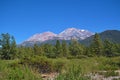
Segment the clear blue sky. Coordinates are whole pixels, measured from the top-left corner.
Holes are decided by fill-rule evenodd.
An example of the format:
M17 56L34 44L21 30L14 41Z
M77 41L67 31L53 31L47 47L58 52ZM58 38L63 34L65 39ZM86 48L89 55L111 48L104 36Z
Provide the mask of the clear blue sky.
M16 39L17 43L21 43L22 42L31 36L36 33L41 33L47 31L51 31L55 33L58 33L69 27L73 27L81 29L86 29L93 32L101 32L108 29L115 29L120 30L120 0L0 0L0 33L5 33L7 32L14 36Z

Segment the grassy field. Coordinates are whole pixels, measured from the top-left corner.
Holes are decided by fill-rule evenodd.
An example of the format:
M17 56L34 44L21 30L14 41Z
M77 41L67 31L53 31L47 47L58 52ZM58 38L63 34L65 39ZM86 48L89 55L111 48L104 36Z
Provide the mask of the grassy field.
M62 58L52 59L44 57L37 57L33 58L22 59L10 60L0 60L0 80L41 80L43 79L41 75L44 74L58 73L57 76L54 77L55 80L91 80L91 76L96 74L103 75L105 76L103 77L116 76L120 76L119 72L115 72L120 70L120 57L107 58L105 57L94 57L90 58L74 59L70 59ZM120 78L118 79L115 80L119 80ZM93 75L90 75L91 74Z

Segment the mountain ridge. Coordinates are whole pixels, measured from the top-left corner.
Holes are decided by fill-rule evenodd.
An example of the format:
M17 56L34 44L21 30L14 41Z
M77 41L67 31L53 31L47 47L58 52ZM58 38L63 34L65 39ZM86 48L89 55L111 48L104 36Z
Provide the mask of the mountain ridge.
M93 39L94 33L91 32L83 29L82 30L74 28L70 28L66 29L60 33L58 34L53 33L49 31L50 32L39 33L42 34L49 34L49 33L53 35L46 35L48 36L46 40L45 41L41 41L37 40L35 41L29 40L30 38L22 43L21 45L24 46L33 46L35 44L45 44L46 43L55 44L56 40L60 40L60 41L64 40L69 43L71 39L74 39L72 38L76 39L81 43L85 45L89 45L92 41ZM120 31L118 30L107 30L105 31L104 31L100 33L98 33L100 36L102 41L105 41L103 40L107 39L115 43L120 43ZM79 36L79 31L81 33L82 32L86 32L84 34L80 34ZM70 33L72 32L73 34L71 34L72 35L75 34L74 35L75 36L70 36ZM85 37L84 39L81 39L81 35ZM90 34L88 37L87 34ZM62 34L62 38L61 36ZM45 35L44 37L46 37Z
M54 32L46 31L48 32L38 33L33 35L33 36L26 40L27 41L43 41L49 39L47 38L51 39L51 38L56 36L58 34L52 33Z
M58 34L56 34L52 32L49 31L41 33L38 33L32 36L28 39L23 42L22 45L24 45L24 46L29 43L34 44L38 43L42 43L49 40L69 40L73 39L82 40L86 39L86 38L91 36L95 33L93 33L87 30L74 28L68 28L64 30Z
M120 30L106 30L100 33L98 33L102 41L105 41L103 40L107 39L112 42L115 43L120 43ZM79 42L86 45L88 45L92 42L94 35L93 35Z

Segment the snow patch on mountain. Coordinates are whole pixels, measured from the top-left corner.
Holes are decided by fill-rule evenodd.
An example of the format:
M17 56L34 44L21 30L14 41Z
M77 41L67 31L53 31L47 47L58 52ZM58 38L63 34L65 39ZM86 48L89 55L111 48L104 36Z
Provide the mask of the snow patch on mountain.
M73 39L73 38L78 40L82 40L92 35L93 35L93 33L89 31L83 29L69 28L65 30L59 34L58 33L58 37L62 37L64 40L68 40Z

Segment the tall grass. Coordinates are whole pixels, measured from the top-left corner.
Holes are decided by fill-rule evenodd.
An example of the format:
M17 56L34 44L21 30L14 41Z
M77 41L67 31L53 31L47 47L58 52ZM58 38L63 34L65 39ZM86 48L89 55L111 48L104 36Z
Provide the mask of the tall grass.
M90 58L74 59L59 58L53 59L42 57L31 57L33 58L22 60L0 60L0 80L42 80L41 75L42 74L44 73L40 72L45 70L46 73L56 72L60 75L56 76L55 80L90 80L90 78L85 76L86 74L99 72L100 71L109 71L105 74L102 75L108 76L111 75L116 75L116 73L114 74L115 69L116 70L120 70L120 57L107 58L105 57L94 57ZM113 72L110 72L111 71Z
M12 60L0 60L0 80L41 80L41 77L40 76L36 76L40 74L35 75L37 74L33 74L35 73L31 70L33 69L31 69L26 65L27 66L21 65L20 64L19 66L18 61Z
M73 66L69 68L69 70L64 73L60 74L56 79L57 80L89 80L90 78L89 77L85 77L81 70L81 67L79 66L76 67L74 64Z
M13 69L12 68L9 72L11 73L9 73L7 78L9 79L7 80L40 80L41 78L36 76L32 71L32 70L29 69L28 66L26 66L22 67L24 66L17 68L17 67Z

